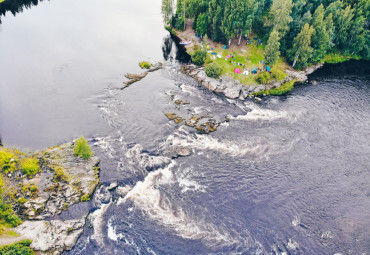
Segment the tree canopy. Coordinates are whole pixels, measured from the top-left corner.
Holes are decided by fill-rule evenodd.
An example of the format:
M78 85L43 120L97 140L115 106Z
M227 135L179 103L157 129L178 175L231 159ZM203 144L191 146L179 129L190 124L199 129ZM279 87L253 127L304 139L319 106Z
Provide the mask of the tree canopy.
M331 53L360 56L366 59L370 59L370 1L365 0L248 0L178 0L177 16L193 19L193 27L200 35L206 35L214 41L227 44L234 38L241 38L253 32L265 41L268 41L266 48L266 61L272 65L278 55L284 57L298 68L302 68L309 65L322 62L325 56ZM172 15L169 7L174 0L163 0L163 5L168 12L167 17Z

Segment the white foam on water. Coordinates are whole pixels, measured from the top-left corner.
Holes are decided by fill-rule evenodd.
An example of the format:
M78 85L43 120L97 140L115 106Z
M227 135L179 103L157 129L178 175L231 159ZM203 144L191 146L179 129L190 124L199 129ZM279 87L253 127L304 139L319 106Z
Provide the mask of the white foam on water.
M289 250L293 250L293 251L298 249L299 248L299 244L295 241L292 239L290 237L286 246Z
M150 170L159 168L169 164L171 161L171 159L167 157L159 156L153 156L146 154L148 153L143 153L143 149L141 145L140 144L136 144L133 148L129 149L126 153L126 158L131 159L131 163L140 167L141 169L146 170Z
M111 201L110 203L101 205L101 208L95 211L89 216L90 220L92 223L94 231L93 235L90 238L96 241L98 245L103 246L104 244L104 236L105 236L103 232L104 222L104 215L108 209L111 204Z
M296 227L297 226L300 224L300 220L297 215L292 221L292 225Z
M185 193L188 191L196 191L205 192L205 189L206 187L197 183L196 181L184 178L177 178L179 185L181 188L181 193Z
M277 145L261 137L250 137L249 140L244 141L240 140L237 142L226 140L213 138L212 136L208 135L194 134L196 135L184 135L178 134L177 136L173 136L169 138L173 146L183 146L204 151L208 150L217 151L224 154L228 154L232 156L237 156L252 155L264 157L268 157L276 151L282 150Z
M108 238L114 241L118 241L120 239L124 238L123 234L117 234L116 232L116 228L112 226L112 219L109 219L108 223L107 227L108 225L107 235L108 233Z
M108 137L103 137L95 138L96 142L95 141L94 145L100 147L110 159L114 158L113 153L114 155L115 151L112 145L112 139L109 135Z
M279 119L286 119L295 120L295 118L294 117L289 115L288 112L284 111L278 111L266 109L263 109L259 107L255 104L253 103L247 102L244 109L249 109L250 111L245 115L240 115L236 117L232 117L230 118L235 120L252 121L271 121Z
M211 245L230 245L234 242L231 237L227 234L222 233L218 231L216 226L204 222L204 219L194 219L188 216L186 212L182 208L172 204L169 198L164 193L160 191L159 186L168 186L176 182L176 178L172 172L172 168L176 166L176 162L172 161L170 165L165 168L149 173L143 181L137 183L124 199L120 200L117 204L121 204L128 200L133 201L137 207L146 212L149 217L168 228L175 231L180 237L188 239L201 240Z

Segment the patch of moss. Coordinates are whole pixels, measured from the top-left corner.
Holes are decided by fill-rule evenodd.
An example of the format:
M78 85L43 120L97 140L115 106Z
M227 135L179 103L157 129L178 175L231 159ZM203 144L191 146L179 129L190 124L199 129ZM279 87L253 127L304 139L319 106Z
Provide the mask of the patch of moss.
M26 174L29 178L33 176L38 172L40 168L39 161L37 158L35 158L31 157L33 158L28 158L22 159L20 163L22 168L22 173Z
M54 171L55 171L53 179L54 182L60 182L69 183L70 179L70 177L65 173L63 168L59 166L57 167L55 167Z
M17 170L17 165L18 157L13 152L8 149L2 148L0 148L0 171L2 171L6 173L11 172Z
M24 185L21 190L22 194L25 196L33 197L37 195L39 190L37 186L33 183L29 183L29 184Z

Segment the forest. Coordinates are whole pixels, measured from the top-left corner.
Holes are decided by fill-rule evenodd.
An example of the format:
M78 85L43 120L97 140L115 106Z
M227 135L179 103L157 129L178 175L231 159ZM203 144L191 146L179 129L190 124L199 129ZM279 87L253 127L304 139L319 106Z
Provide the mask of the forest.
M265 64L273 66L280 57L284 58L295 68L300 69L313 64L323 62L328 55L335 54L357 58L370 59L370 35L369 31L370 1L366 0L247 0L179 0L175 3L171 0L162 0L162 12L165 23L179 30L184 29L184 23L186 19L192 19L192 27L201 36L206 35L214 41L229 44L232 38L241 38L253 33L257 34L265 43Z

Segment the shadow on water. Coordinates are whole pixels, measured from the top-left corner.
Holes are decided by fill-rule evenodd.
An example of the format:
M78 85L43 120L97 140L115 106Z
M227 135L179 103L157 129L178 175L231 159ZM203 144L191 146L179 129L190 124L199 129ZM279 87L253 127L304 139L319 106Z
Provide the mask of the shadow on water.
M6 0L0 4L0 25L1 23L1 17L4 16L5 16L6 12L9 11L15 16L16 16L16 14L23 12L24 8L28 9L34 6L37 6L39 2L41 2L44 0Z
M316 71L310 75L310 78L318 78L322 77L326 78L334 76L338 78L345 76L369 76L370 74L370 61L362 60L351 60L346 62L335 64L326 64L321 68Z
M166 61L171 60L173 59L173 55L174 53L175 55L175 59L181 63L182 63L186 64L191 62L191 57L186 51L185 47L182 45L180 45L180 40L174 35L170 33L169 35L164 38L163 47L162 45L163 56ZM177 50L175 51L177 52L173 53L173 50Z

